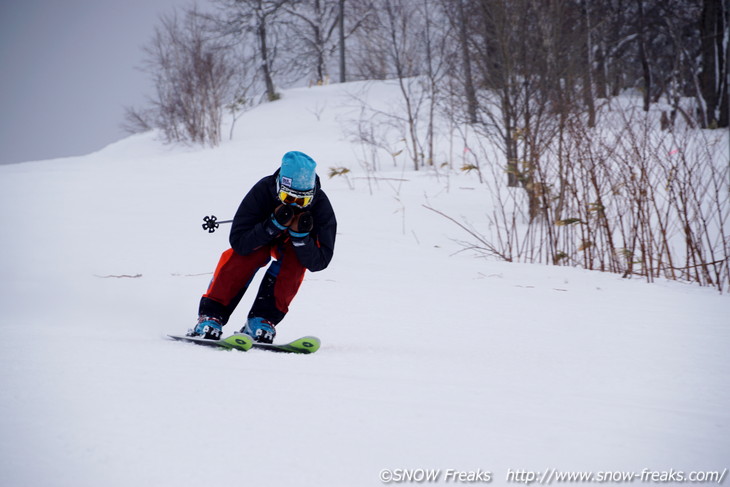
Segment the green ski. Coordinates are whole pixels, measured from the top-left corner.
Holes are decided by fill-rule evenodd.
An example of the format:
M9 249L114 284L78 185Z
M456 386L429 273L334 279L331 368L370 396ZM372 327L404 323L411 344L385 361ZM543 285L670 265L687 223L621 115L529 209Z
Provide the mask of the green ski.
M180 335L167 335L172 339L215 348L228 349L234 349L244 351L255 349L283 353L309 354L314 353L320 348L321 342L317 337L309 336L302 337L291 342L279 344L275 343L270 344L254 342L249 335L239 333L235 334L220 340L214 340L197 337L191 337Z
M235 334L220 340L215 340L196 337L192 337L181 335L167 335L172 339L215 348L229 349L234 349L243 351L247 351L252 347L253 341L250 336L240 333Z
M252 345L253 349L265 350L273 352L307 354L315 353L320 348L321 342L317 337L311 336L305 336L291 342L283 344L270 343L272 344L253 342Z

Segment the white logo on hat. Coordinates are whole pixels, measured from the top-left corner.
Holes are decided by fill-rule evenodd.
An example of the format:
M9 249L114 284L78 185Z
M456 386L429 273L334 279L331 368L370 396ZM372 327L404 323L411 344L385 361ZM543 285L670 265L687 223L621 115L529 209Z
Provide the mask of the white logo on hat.
M292 187L292 180L290 177L282 176L281 178L281 182L283 186Z

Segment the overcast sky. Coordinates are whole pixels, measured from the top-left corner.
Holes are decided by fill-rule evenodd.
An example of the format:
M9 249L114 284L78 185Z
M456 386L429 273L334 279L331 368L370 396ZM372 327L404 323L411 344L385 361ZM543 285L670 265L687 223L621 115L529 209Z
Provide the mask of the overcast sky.
M142 47L151 37L160 14L170 13L175 6L181 8L192 4L191 0L0 0L0 164L86 154L127 136L121 128L125 106L141 106L152 90L148 77L138 70L143 57Z

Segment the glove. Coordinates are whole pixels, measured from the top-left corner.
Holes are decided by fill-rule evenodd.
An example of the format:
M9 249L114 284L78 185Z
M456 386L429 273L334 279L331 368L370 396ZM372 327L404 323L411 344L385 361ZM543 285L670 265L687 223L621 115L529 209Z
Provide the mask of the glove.
M305 211L297 215L293 220L289 229L290 235L295 238L302 238L306 237L313 228L313 217L309 211Z
M277 237L291 225L294 214L292 207L284 205L281 205L274 210L269 219L264 222L264 228L269 237L273 239Z
M294 216L294 212L291 206L285 205L281 205L275 209L272 215L272 221L276 227L280 230L285 230L292 224L292 220Z

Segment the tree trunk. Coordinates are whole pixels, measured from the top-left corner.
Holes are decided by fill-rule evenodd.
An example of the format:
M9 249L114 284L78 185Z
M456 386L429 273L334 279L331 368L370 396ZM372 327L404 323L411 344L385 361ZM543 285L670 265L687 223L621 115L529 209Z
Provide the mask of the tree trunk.
M457 0L459 20L460 20L459 32L462 55L462 60L464 68L464 85L467 104L467 109L468 119L470 123L474 124L478 122L477 109L477 101L473 81L471 61L468 44L467 20L464 9L463 0Z
M704 0L699 26L701 35L700 55L702 68L699 74L699 84L705 113L701 115L701 122L703 127L728 127L728 95L727 76L728 72L727 61L727 30L728 14L727 7L723 7L722 0Z
M648 112L650 107L652 83L651 73L649 63L647 56L644 35L645 37L644 7L643 0L637 0L638 10L638 24L637 28L638 50L639 60L641 64L642 68L644 84L643 103L643 109Z
M257 32L259 40L259 46L261 53L261 68L265 83L267 99L271 101L278 99L278 95L275 90L271 74L270 64L267 45L266 26L265 21L262 17L258 22Z
M339 65L340 83L346 82L346 72L345 49L345 26L344 22L345 8L345 0L339 0Z
M586 38L586 56L583 75L583 97L588 113L588 127L591 128L595 127L596 121L596 114L593 93L593 71L594 67L593 56L593 46L590 17L590 7L587 0L585 0L583 5L584 9L584 14L583 19L585 24Z

